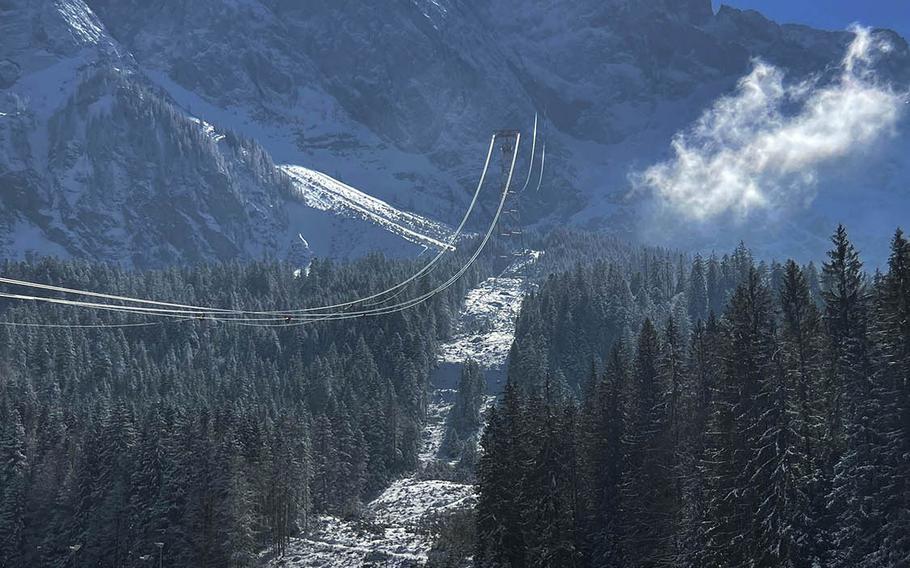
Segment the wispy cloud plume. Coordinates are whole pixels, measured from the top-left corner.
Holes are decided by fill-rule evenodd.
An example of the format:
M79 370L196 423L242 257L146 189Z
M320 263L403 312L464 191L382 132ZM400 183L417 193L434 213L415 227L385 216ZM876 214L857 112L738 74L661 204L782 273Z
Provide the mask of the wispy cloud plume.
M634 177L637 187L650 189L664 204L691 219L706 220L722 215L745 218L750 212L810 203L815 194L815 183L819 168L867 147L893 131L904 105L904 96L877 82L871 64L877 56L890 50L889 45L874 37L867 28L853 27L855 35L842 61L840 77L822 87L813 80L788 85L781 70L757 60L750 74L742 79L734 93L715 102L689 130L676 134L671 143L672 159L652 166Z

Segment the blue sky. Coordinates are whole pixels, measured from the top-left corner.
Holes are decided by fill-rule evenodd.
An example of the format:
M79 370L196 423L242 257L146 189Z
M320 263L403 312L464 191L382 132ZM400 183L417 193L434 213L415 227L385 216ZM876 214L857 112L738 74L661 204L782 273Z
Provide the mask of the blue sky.
M712 0L715 10L722 4L744 9L754 9L775 21L782 23L800 23L823 29L843 29L853 22L858 22L866 26L890 28L898 32L906 39L910 40L910 0L722 0Z

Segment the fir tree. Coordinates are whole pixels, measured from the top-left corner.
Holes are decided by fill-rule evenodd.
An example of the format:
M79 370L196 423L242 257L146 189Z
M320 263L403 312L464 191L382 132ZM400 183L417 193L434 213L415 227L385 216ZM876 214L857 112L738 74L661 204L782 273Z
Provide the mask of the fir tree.
M24 520L28 474L28 464L25 452L25 431L18 411L1 408L0 413L0 485L0 564L7 566L21 565L24 557Z
M514 481L523 477L523 469L527 462L523 458L523 449L518 446L523 442L520 430L522 426L522 403L519 392L513 383L509 382L506 387L502 404L490 410L481 443L482 452L477 471L479 496L476 521L477 525L478 543L475 559L478 568L506 567L522 568L528 565L527 546L524 533L523 503L520 485Z
M474 435L481 426L481 414L484 398L485 380L483 372L479 365L473 360L468 360L464 364L458 385L455 402L446 420L446 428L440 451L451 459L460 458L466 447L476 445L476 439Z
M876 488L874 501L881 510L881 532L876 537L877 549L872 553L869 565L900 566L910 565L910 245L901 230L897 230L892 240L888 269L879 286L875 304L874 355L876 365L875 388L881 402L881 412L874 419L875 430L883 434L875 464L880 482Z
M785 473L794 477L788 486L792 492L786 523L789 557L795 565L824 561L827 522L824 503L829 481L825 471L825 456L823 452L824 420L822 357L823 342L820 315L817 309L805 273L791 260L786 263L779 291L781 318L781 347L779 363L779 383L775 385L776 395L786 397L783 401L776 399L783 407L778 409L780 433L788 431L787 437L778 448L778 458L787 457L791 470ZM789 452L789 456L780 456L781 452Z
M669 533L668 511L671 506L668 500L671 493L672 473L668 468L666 432L667 402L659 371L659 364L662 354L657 332L650 320L645 321L639 336L627 407L628 416L623 445L628 472L624 480L623 498L626 508L624 534L627 545L626 559L634 566L656 566L668 555L666 543Z
M825 303L825 321L829 338L829 376L833 382L828 386L833 394L829 404L828 435L834 461L833 480L829 498L829 507L836 523L832 549L832 565L837 566L863 566L874 549L876 534L880 529L882 520L878 505L875 501L877 446L883 442L874 428L873 419L880 410L871 378L867 329L868 295L858 254L849 240L845 229L840 225L832 238L833 247L823 268L824 274L822 296Z
M688 312L689 316L693 322L706 319L709 311L709 300L707 280L703 263L701 256L696 255L693 263L688 281Z
M617 343L611 351L606 372L603 379L592 392L592 411L584 446L586 456L592 464L587 471L588 481L587 485L592 495L592 510L588 529L592 561L593 565L612 566L623 565L624 540L623 529L625 525L622 492L625 482L625 464L623 450L623 441L625 436L624 397L627 387L626 367L621 345Z

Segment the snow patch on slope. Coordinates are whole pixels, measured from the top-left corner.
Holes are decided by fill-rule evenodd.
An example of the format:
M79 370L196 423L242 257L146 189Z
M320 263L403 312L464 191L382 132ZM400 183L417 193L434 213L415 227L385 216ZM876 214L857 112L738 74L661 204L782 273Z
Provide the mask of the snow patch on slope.
M526 288L526 280L522 273L539 258L541 251L527 251L500 275L486 280L469 292L452 340L441 346L440 361L447 363L459 364L470 358L476 361L484 368L501 368L505 364L515 333L515 324Z
M222 141L225 137L225 135L219 132L214 125L196 117L188 116L188 119L192 122L198 124L206 135L215 143Z
M278 167L292 179L301 199L309 206L316 209L359 218L370 221L411 242L439 248L453 248L445 240L449 239L451 231L442 224L417 215L399 210L385 202L320 172L299 166L291 165L284 165Z
M446 397L437 389L436 394L437 400L429 403L427 411L427 420L423 432L421 449L418 455L418 461L421 467L425 467L437 458L445 432L445 420L454 405L450 402L446 402Z
M59 0L54 4L57 10L69 26L72 34L77 41L85 45L95 45L105 36L102 26L95 15L82 0Z
M438 515L474 507L477 499L474 485L438 479L425 479L416 474L409 477L397 480L366 506L362 520L349 520L328 516L319 517L311 531L304 537L293 539L283 557L270 559L266 564L269 568L296 568L311 567L336 568L370 565L398 568L424 565L435 538L428 522ZM540 256L539 251L525 251L500 276L489 279L468 293L461 317L461 334L443 348L440 360L445 356L460 357L459 364L468 353L487 364L503 364L514 335L514 322L526 285L527 271ZM433 471L429 466L439 461L438 455L455 391L447 389L432 391L418 459L421 471ZM495 356L476 348L475 336L480 343L494 339L497 345ZM468 319L483 330L472 335L467 331ZM496 396L486 396L483 414L493 405ZM502 296L498 287L503 287L506 293ZM478 443L482 430L475 435Z
M213 101L181 85L165 72L152 66L144 70L146 75L184 109L206 121L254 139L265 148L277 163L306 164L321 172L331 172L335 178L343 176L354 187L371 187L370 192L389 202L407 204L408 209L428 212L436 218L458 215L462 202L454 203L460 194L451 192L461 184L454 183L457 176L440 180L440 172L425 153L407 152L387 144L368 128L351 118L332 96L314 84L301 85L295 90L294 103L266 112L258 112L242 104L225 101Z
M364 565L370 561L386 567L408 567L424 564L435 537L429 527L429 521L437 514L473 506L476 498L473 485L435 479L421 479L415 475L394 482L374 500L367 504L361 520L350 520L324 515L317 518L311 531L305 537L293 539L285 555L271 560L267 565L271 567L309 567L338 568ZM428 416L419 457L421 469L435 461L441 442L446 418L452 407L438 392L436 398L428 406Z

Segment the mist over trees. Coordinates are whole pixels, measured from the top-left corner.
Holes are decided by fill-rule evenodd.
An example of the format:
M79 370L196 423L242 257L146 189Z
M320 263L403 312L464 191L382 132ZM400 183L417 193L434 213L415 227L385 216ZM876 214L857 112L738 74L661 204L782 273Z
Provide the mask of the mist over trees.
M551 277L523 306L505 394L489 414L478 471L476 566L775 566L892 567L910 564L910 293L910 245L900 230L894 234L887 271L868 277L843 227L838 227L821 273L813 266L756 264L743 246L722 259L697 257L685 262L666 256L645 255L636 263L597 263Z

